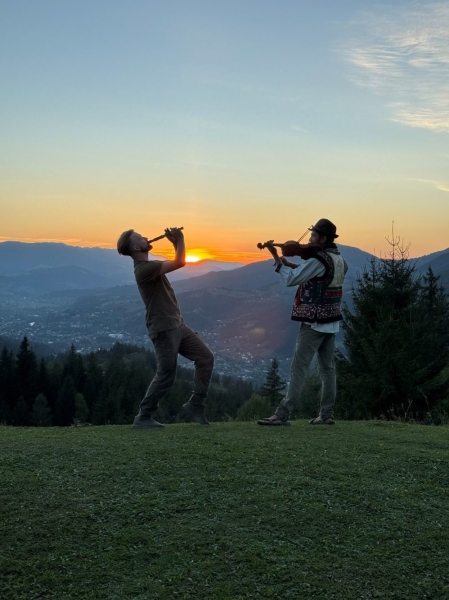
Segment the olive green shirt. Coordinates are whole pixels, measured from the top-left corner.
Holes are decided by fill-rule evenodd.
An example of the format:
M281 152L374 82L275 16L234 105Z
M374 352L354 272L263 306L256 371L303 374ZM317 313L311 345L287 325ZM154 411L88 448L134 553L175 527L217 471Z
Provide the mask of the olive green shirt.
M163 261L134 261L134 272L139 291L146 308L146 324L150 337L162 331L173 329L183 324L183 320L180 313L180 309L173 289L165 275L160 273Z

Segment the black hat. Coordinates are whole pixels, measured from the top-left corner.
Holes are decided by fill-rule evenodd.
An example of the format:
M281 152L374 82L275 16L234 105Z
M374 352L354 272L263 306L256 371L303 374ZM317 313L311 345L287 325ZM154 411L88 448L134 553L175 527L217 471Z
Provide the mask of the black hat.
M333 239L339 237L336 233L336 227L330 220L326 219L320 219L316 224L309 229L309 231L314 231L320 234L328 237Z

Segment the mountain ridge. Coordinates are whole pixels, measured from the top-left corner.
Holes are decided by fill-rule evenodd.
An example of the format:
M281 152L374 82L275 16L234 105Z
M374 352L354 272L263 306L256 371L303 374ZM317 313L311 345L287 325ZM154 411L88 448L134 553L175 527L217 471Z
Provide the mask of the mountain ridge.
M256 367L276 356L283 360L287 366L294 347L298 325L289 319L296 287L286 287L274 270L272 258L263 261L242 265L229 271L213 272L172 282L186 323L201 335L215 353L218 371L250 376ZM40 268L26 274L29 295L18 295L6 285L13 278L0 275L0 288L3 302L0 311L0 335L15 338L28 337L32 343L45 343L56 351L66 350L72 343L83 352L109 347L116 341L144 346L149 344L145 321L145 311L135 282L107 287L98 287L98 279L94 279L95 286L88 289L76 289L90 274L81 268L73 265L69 267L56 267L68 276L65 289L49 288ZM356 248L339 245L349 265L344 287L344 301L350 307L352 303L352 288L373 256ZM421 273L431 266L437 276L449 272L449 250L416 262L417 273ZM338 334L337 342L341 343L342 335Z
M120 256L115 250L96 247L92 248L82 248L54 242L31 243L15 242L0 242L0 274L3 289L0 295L16 294L30 297L34 293L39 294L59 290L105 288L134 283L132 260L128 257ZM176 281L214 271L225 271L240 267L242 263L229 263L207 259L193 263L187 263L185 267L172 274L172 280ZM166 260L162 255L149 254L153 260ZM48 283L44 290L44 281ZM64 273L64 268L70 272Z
M115 250L97 247L85 248L54 242L26 243L21 242L0 242L0 266L1 296L12 297L16 294L26 297L59 291L104 288L135 284L131 259L119 255ZM260 277L267 277L274 282L275 276L266 275L264 264L268 264L272 259L246 264L215 261L207 259L193 263L187 263L185 267L169 274L169 278L179 292L201 287L225 287L229 285L242 289L250 289L255 285L260 286ZM417 270L421 272L430 266L441 278L442 283L449 289L449 248L425 256L411 259L416 265ZM353 246L339 245L350 269L350 280L353 281L357 271L366 266L373 255ZM153 260L165 260L164 257L151 254ZM239 271L239 275L233 275L233 271Z

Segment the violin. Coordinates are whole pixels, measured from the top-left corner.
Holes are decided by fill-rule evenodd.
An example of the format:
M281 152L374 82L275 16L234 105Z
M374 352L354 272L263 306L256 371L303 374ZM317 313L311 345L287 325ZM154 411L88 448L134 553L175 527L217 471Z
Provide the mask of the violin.
M315 256L318 251L322 249L321 243L312 243L302 244L298 241L288 240L284 243L276 243L271 240L265 243L258 243L257 247L261 250L269 246L273 246L281 248L281 252L284 257L298 256L305 260L307 260Z

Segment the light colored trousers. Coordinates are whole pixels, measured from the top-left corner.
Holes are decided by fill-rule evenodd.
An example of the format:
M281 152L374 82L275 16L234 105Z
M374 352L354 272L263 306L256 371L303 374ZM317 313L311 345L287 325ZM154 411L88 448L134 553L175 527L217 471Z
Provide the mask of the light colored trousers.
M160 332L151 338L153 342L157 364L157 371L146 392L145 396L140 405L140 415L150 415L156 410L159 401L172 387L176 377L178 354L194 362L195 367L194 376L194 389L189 400L192 404L204 407L214 364L214 356L210 349L192 329L184 324L176 328Z
M291 377L287 392L276 411L277 415L284 420L288 418L293 409L298 406L300 398L306 379L310 364L315 354L317 354L319 371L322 381L322 390L320 416L323 420L333 416L333 411L336 395L336 376L334 356L335 342L335 334L320 332L312 329L310 325L302 323L297 339L294 356L291 367Z

